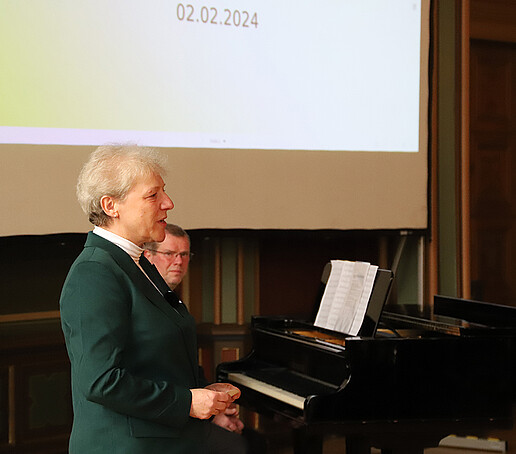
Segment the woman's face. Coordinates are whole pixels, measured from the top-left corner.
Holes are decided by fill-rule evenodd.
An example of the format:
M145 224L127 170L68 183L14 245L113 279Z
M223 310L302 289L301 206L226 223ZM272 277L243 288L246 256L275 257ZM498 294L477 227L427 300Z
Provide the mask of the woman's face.
M116 201L116 209L118 216L113 226L116 233L141 247L146 242L159 242L164 241L167 212L174 207L173 203L164 190L164 182L160 175L152 174L150 176L138 179L123 201Z

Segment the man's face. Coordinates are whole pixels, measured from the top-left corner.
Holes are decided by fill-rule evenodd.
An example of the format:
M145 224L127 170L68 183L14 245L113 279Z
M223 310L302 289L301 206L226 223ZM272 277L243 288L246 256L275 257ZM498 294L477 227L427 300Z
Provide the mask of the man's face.
M171 289L173 289L180 283L187 272L190 258L190 245L187 237L176 237L167 232L164 241L158 244L157 252L146 254L150 262L154 264Z

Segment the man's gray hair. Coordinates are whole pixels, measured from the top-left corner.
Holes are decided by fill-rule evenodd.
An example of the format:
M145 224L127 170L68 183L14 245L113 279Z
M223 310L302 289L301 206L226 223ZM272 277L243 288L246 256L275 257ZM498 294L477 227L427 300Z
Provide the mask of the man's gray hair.
M79 175L76 189L79 202L82 209L88 216L90 222L97 226L107 226L110 222L110 217L102 210L101 201L103 196L110 196L119 200L123 201L134 185L137 179L155 174L162 176L165 174L165 157L152 148L129 145L112 144L100 146L90 155L89 159L84 165Z

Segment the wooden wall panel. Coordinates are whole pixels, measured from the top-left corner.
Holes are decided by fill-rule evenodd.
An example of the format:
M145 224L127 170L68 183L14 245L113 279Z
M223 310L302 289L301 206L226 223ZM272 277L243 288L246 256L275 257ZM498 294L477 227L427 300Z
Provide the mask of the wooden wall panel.
M471 38L509 42L516 42L516 2L513 0L470 0L470 23L470 32Z
M473 40L471 44L471 113L470 131L471 175L471 252L472 298L501 304L516 305L516 283L514 279L516 272L516 44L512 44Z
M5 366L0 368L0 437L0 450L8 445L9 439L9 395L8 391L9 373L9 368Z
M37 322L1 323L0 328L0 453L21 454L66 454L72 418L69 363L60 326L59 320L46 320Z
M53 357L46 357L42 355L34 362L28 362L18 367L16 384L17 390L17 437L20 445L28 446L46 442L50 440L58 440L66 444L71 426L72 415L70 385L70 369L66 357L57 358Z

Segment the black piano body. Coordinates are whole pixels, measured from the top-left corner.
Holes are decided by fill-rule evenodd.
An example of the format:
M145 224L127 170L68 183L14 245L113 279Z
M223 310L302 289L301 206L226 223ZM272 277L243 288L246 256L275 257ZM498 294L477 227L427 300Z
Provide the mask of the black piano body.
M461 318L457 320L448 312L445 321L409 315L384 312L374 336L349 336L315 327L313 323L281 317L253 317L251 329L253 345L251 353L241 360L221 364L217 369L217 380L232 382L242 390L240 404L259 413L277 416L291 422L297 434L294 439L296 453L320 453L324 434L337 434L346 436L346 454L368 454L373 446L385 453L422 453L424 448L434 446L446 435L483 435L494 429L510 429L514 397L513 368L516 308L495 306L484 303L436 297L440 306L454 305ZM467 321L469 303L475 311L472 322ZM482 324L482 309L491 325ZM500 312L501 321L495 323L496 311Z

